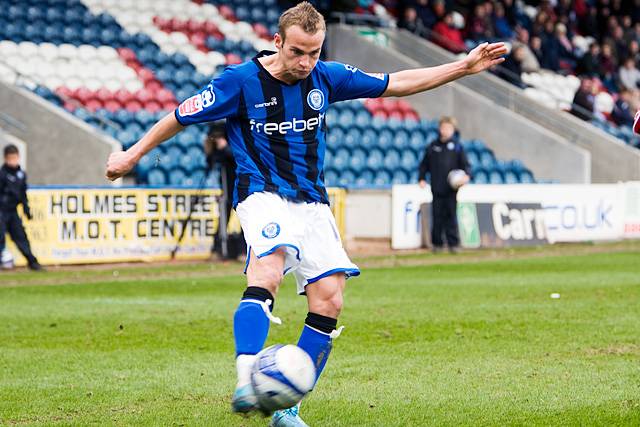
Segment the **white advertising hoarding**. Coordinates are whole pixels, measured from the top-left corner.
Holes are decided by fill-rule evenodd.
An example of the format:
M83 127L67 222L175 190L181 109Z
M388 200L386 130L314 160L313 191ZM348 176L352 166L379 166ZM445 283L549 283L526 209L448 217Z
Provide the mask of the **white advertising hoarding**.
M620 239L625 233L625 226L631 230L635 230L633 223L640 225L640 206L637 210L638 215L635 223L631 219L627 220L630 200L627 184L615 184L571 185L557 184L509 185L469 185L462 188L458 195L458 202L479 203L539 203L545 211L544 219L547 239L551 242L570 242ZM392 192L392 248L397 249L419 248L421 244L420 213L420 204L431 201L430 189L422 189L416 185L395 185ZM640 184L638 184L637 202L640 199ZM640 235L640 227L637 227L638 235Z

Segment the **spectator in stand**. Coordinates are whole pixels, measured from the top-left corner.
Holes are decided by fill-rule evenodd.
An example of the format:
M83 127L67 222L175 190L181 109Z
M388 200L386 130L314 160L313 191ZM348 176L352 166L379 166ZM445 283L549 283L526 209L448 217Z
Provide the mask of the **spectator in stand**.
M596 90L592 77L584 77L581 81L581 85L574 97L570 113L583 120L588 121L592 119L594 114L595 90Z
M615 91L615 76L617 65L616 59L613 54L613 50L610 44L605 42L603 43L601 48L600 63L599 74L601 79L607 88L611 91Z
M581 34L589 35L597 39L601 38L600 37L600 33L598 25L598 12L596 6L589 6L586 13L583 17L579 19L578 24L578 28Z
M493 24L491 20L491 16L487 15L487 3L480 3L475 6L473 16L468 21L469 24L467 32L470 39L477 41L485 41L492 40L495 35L493 31Z
M589 46L589 50L582 57L578 62L576 70L577 73L580 74L592 76L599 74L600 68L600 45L594 41Z
M558 51L561 68L565 70L570 71L574 69L576 64L576 59L573 50L574 50L573 45L567 35L567 29L565 25L561 23L555 24L555 40L557 40L558 45Z
M529 33L525 27L516 27L516 40L513 41L513 49L522 48L523 59L521 63L522 72L530 73L540 71L540 64L536 56L529 45Z
M543 55L541 63L541 67L558 72L560 69L560 44L555 35L553 21L549 20L545 22L544 31L541 36L542 44L542 51Z
M619 126L633 126L634 117L633 112L635 111L631 105L633 96L632 91L625 88L621 90L617 100L616 100L611 116L612 120Z
M514 37L514 32L507 19L505 15L505 11L504 6L500 3L496 3L494 9L493 21L494 25L494 30L495 36L499 38L510 39Z
M433 3L433 8L432 10L435 18L435 22L442 21L447 12L446 5L444 0L435 0Z
M542 41L540 37L538 36L533 36L532 38L531 36L530 47L531 51L535 56L537 60L541 67L544 62L544 54L542 48Z
M628 43L624 36L624 32L623 28L618 24L614 29L612 35L612 42L615 49L615 53L617 58L624 58L629 56Z
M437 18L432 10L428 0L416 0L414 7L416 11L418 18L426 28L431 28L434 26L437 21Z
M402 28L404 28L413 33L421 35L424 31L425 27L421 21L418 17L417 13L415 8L411 7L407 7L404 11L403 18L398 25Z
M463 37L460 31L454 27L452 13L447 13L442 21L439 22L434 26L432 34L432 41L442 47L454 53L460 53L465 51L466 49Z
M639 90L640 86L640 70L637 68L633 58L629 57L630 58L625 59L622 65L619 70L619 80L621 88L627 89L631 91Z
M638 40L633 39L629 43L629 56L633 59L636 64L640 64L640 36Z
M522 64L525 54L523 46L514 46L510 54L498 69L498 75L505 80L521 88L525 88L527 85L523 83L521 78L522 70Z

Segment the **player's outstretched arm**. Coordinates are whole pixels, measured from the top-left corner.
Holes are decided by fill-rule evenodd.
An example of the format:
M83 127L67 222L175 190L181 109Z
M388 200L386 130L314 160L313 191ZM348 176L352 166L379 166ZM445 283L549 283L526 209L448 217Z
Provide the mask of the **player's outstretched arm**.
M466 57L458 61L433 67L400 71L389 75L389 84L382 96L406 96L432 89L465 76L481 72L504 61L503 55L507 54L507 49L503 43L483 43L470 51Z
M106 177L112 181L124 175L131 170L135 166L142 156L164 141L170 138L185 128L176 119L174 112L171 112L159 121L135 144L126 151L115 152L110 155L107 162L106 173Z

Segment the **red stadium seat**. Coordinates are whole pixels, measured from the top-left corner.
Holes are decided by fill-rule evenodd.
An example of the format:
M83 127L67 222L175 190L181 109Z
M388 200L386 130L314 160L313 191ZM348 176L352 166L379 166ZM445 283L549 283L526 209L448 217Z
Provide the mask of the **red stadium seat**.
M270 39L271 36L269 31L266 26L260 23L257 23L253 24L253 29L256 34L261 38Z
M104 103L104 108L112 113L117 111L121 109L122 105L118 102L112 99Z
M139 101L135 100L131 100L133 101L129 101L125 106L125 109L130 112L137 112L141 110L142 109L142 105Z
M241 57L233 53L227 53L225 56L226 64L230 65L239 64L243 62Z
M218 10L221 16L222 16L226 19L233 22L236 22L237 20L233 11L229 6L225 5L219 5Z
M135 99L141 103L143 104L150 101L154 98L152 92L146 89L141 89L134 94Z
M95 95L98 100L104 104L109 101L114 99L114 94L106 88L101 88L103 89L98 90Z
M135 53L132 49L128 48L118 48L117 51L119 55L125 62L131 60L136 60L137 62L137 57Z
M175 101L175 98L173 94L170 90L166 89L163 88L155 92L156 97L155 97L158 102L162 104Z
M130 101L133 100L133 96L130 92L123 89L120 89L114 93L114 99L120 103L120 104L125 105Z
M155 92L160 90L164 87L163 86L156 78L145 83L145 88L150 91Z
M98 110L99 109L103 108L103 103L99 101L96 99L91 99L85 104L84 104L86 109L92 112L94 112Z
M144 104L144 109L149 112L154 113L158 112L162 110L162 108L161 104L155 101L151 101Z

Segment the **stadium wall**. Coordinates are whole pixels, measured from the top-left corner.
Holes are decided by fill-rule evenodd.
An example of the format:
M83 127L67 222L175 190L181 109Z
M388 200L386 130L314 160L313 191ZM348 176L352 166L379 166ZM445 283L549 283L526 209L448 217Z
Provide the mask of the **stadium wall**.
M0 111L20 126L6 129L26 143L28 157L27 168L31 185L103 185L107 184L104 174L106 159L111 152L121 150L121 145L114 139L96 132L92 127L29 91L5 83L0 81Z
M591 182L598 183L640 180L640 150L627 146L623 142L566 112L544 106L530 99L518 88L489 73L483 73L460 80L458 84L490 100L496 107L501 106L512 111L534 123L563 138L570 143L591 152ZM400 52L426 66L431 66L455 60L456 56L428 41L418 37L405 30L394 31L384 29L380 31L388 38L390 49ZM487 140L488 144L492 147L493 140ZM579 181L559 181L563 182L581 182ZM615 164L615 168L610 167Z

